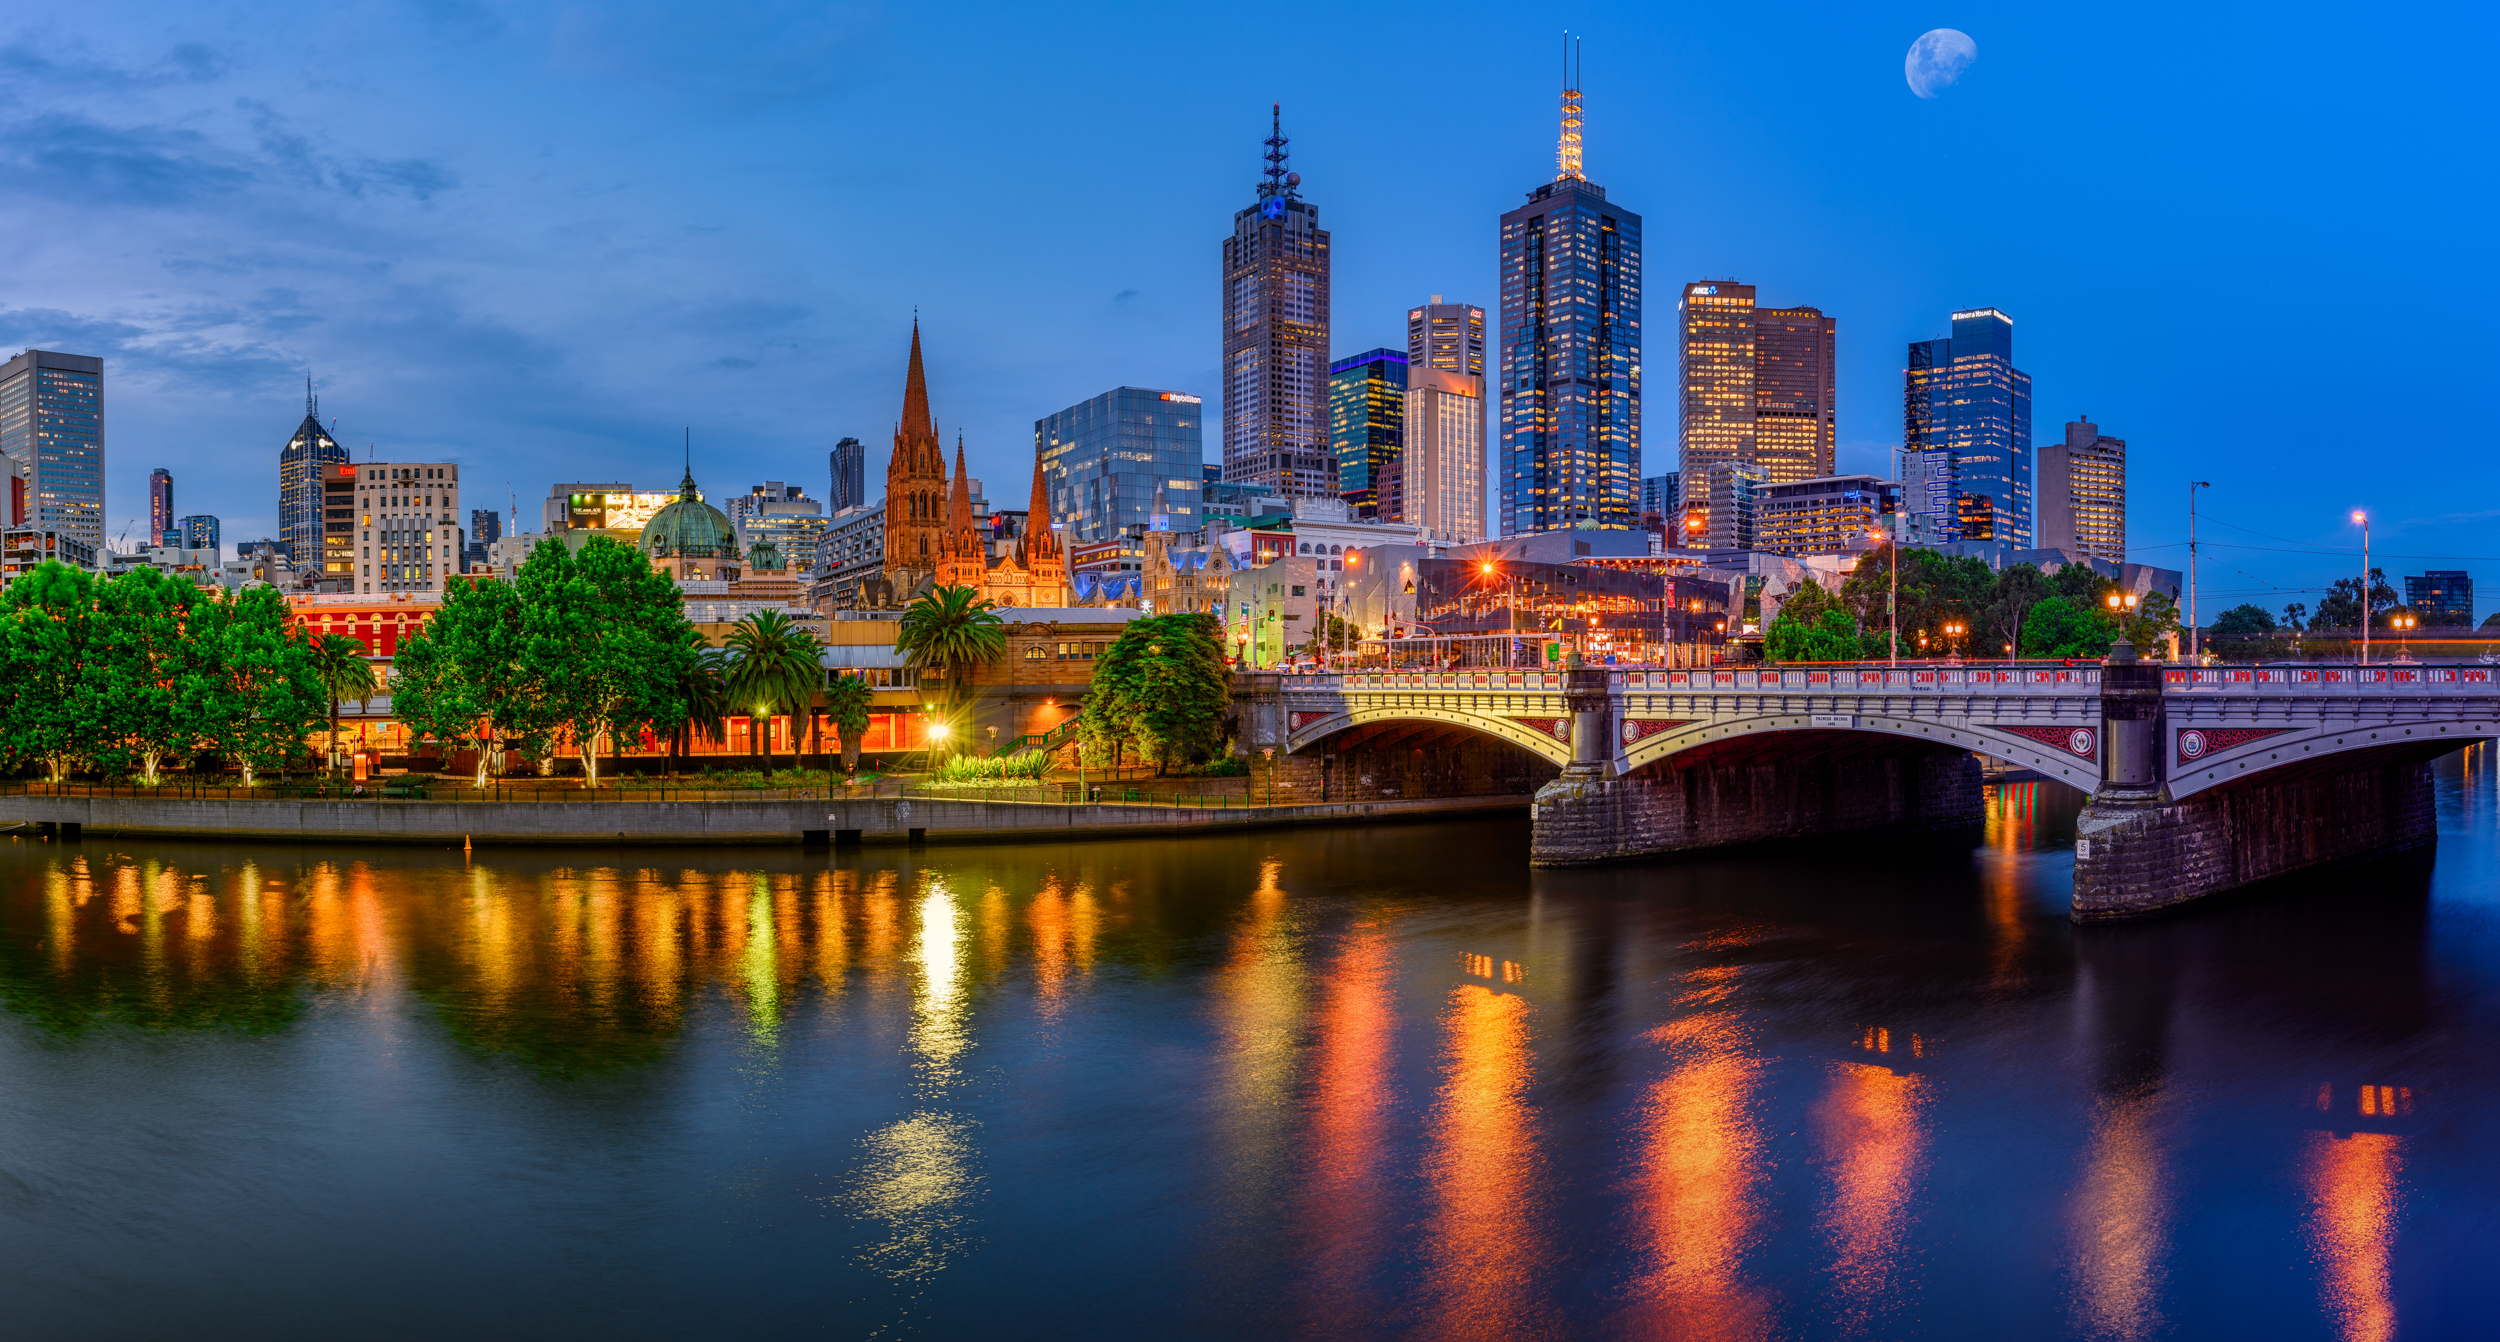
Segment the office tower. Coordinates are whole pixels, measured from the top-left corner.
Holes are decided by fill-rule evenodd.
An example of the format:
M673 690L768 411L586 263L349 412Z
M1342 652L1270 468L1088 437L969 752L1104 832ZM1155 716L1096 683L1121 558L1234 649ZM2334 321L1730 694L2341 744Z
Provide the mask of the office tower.
M1398 512L1394 520L1423 527L1429 540L1465 545L1484 539L1484 401L1482 376L1435 367L1411 366L1404 423L1406 443L1397 460Z
M2405 577L2406 606L2424 627L2472 627L2474 612L2473 582L2467 571L2429 571L2421 575Z
M1331 446L1337 461L1339 492L1355 517L1395 519L1396 501L1380 496L1383 475L1400 455L1409 361L1408 356L1392 349L1379 348L1333 362L1330 366L1329 394Z
M181 518L171 530L178 536L180 548L216 551L222 551L220 518L212 515L194 515Z
M1767 475L1759 465L1742 461L1722 461L1682 474L1685 493L1685 546L1713 550L1752 550L1758 548L1757 520L1760 497L1769 484Z
M830 453L831 481L829 500L831 514L865 505L864 445L856 437L843 437Z
M13 528L24 526L31 508L31 475L23 463L12 456L0 454L0 474L6 474L8 493L5 512L0 512L0 519Z
M99 358L28 349L0 365L0 454L15 459L26 482L26 526L57 531L99 551L104 548L103 487L105 460L101 387L104 362Z
M926 384L919 329L915 318L907 364L903 407L889 460L886 487L886 521L883 529L884 577L896 601L909 601L921 582L934 576L944 529L947 478L942 442L933 417Z
M2012 366L2012 319L1994 308L1954 312L1949 338L1911 343L1906 374L1902 483L1914 533L1921 541L1993 540L2026 550L2034 544L2029 377Z
M2096 559L2124 563L2126 546L2126 441L2101 435L2096 426L2081 416L2066 425L2063 439L2047 439L2038 444L2038 548L2060 550L2075 560Z
M352 575L352 566L333 570L329 566L347 559L328 553L329 524L345 522L345 532L353 533L352 515L324 517L325 492L329 479L323 468L349 462L349 454L319 422L317 399L307 380L306 415L280 453L280 535L301 574L326 574L343 581ZM352 502L352 483L347 490Z
M1664 536L1670 545L1681 545L1681 517L1682 505L1680 472L1669 472L1643 478L1640 511L1642 528Z
M1810 307L1759 308L1756 287L1731 281L1687 283L1679 306L1681 467L1687 474L1724 461L1747 461L1761 466L1771 482L1793 482L1830 475L1836 459L1835 350L1836 322Z
M323 476L332 518L338 511L338 481L345 478L354 516L352 591L359 593L440 593L446 579L458 572L459 467L450 463L357 463L326 469ZM324 574L330 573L339 533L325 532Z
M1582 171L1580 94L1575 78L1564 91L1558 175L1530 192L1526 203L1500 217L1500 526L1503 535L1525 535L1591 521L1606 528L1636 525L1641 435L1641 217L1608 202L1603 188L1587 179Z
M464 568L486 563L491 547L503 537L503 519L501 514L490 508L479 509L474 508L469 511L467 546L462 556Z
M1754 309L1755 366L1755 460L1774 484L1831 476L1836 468L1836 321L1811 306Z
M1751 462L1754 453L1755 349L1753 325L1755 287L1730 281L1685 284L1678 310L1680 475L1698 482L1709 467L1728 462Z
M325 461L314 464L310 488L313 532L309 552L298 551L297 568L309 586L327 593L358 593L358 522L372 520L358 515L359 494L355 466L344 461ZM372 590L368 581L361 590Z
M776 480L753 486L747 496L730 499L723 510L736 530L738 542L752 568L766 567L754 554L760 546L770 546L779 567L797 569L810 567L819 542L829 523L816 501L805 496L803 488Z
M1163 491L1173 531L1193 531L1203 526L1201 506L1203 450L1201 398L1169 390L1119 387L1035 422L1035 445L1046 484L1048 519L1061 525L1064 545L1089 544L1142 533L1154 514L1157 490Z
M1411 364L1482 377L1485 365L1485 310L1474 305L1444 303L1442 295L1433 294L1427 304L1409 310L1408 360Z
M1298 197L1299 174L1288 170L1280 107L1271 110L1274 119L1257 203L1235 213L1232 236L1224 242L1223 357L1224 468L1226 481L1258 485L1288 497L1333 498L1340 492L1329 432L1327 394L1330 293L1329 234L1317 226L1317 208Z
M162 544L167 533L176 528L172 476L164 467L152 469L149 480L150 521L149 530L151 543Z
M1790 555L1843 553L1870 549L1880 542L1874 536L1898 505L1898 485L1867 474L1768 484L1758 489L1755 504L1755 546L1760 551Z

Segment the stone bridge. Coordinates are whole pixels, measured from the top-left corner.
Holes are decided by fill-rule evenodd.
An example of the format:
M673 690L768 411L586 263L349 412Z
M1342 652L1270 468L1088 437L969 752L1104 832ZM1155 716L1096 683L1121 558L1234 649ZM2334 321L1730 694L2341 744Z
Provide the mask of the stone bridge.
M2091 795L2079 827L2073 912L2079 922L2130 916L2300 870L2432 842L2429 760L2500 731L2500 667L2468 665L2168 667L2126 660L2085 666L1945 665L1719 669L1482 670L1242 677L1245 743L1315 777L1323 796L1388 795L1490 770L1523 787L1536 781L1534 863L1562 865L1854 830L1924 828L1976 823L1981 813L1977 753L2008 760Z

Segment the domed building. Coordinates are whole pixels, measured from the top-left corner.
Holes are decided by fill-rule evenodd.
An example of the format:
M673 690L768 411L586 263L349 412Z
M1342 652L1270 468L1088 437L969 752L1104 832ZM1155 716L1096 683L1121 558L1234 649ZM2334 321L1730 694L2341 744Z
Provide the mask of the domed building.
M704 502L689 469L681 484L678 499L654 514L642 529L641 548L654 568L668 572L680 581L734 581L740 577L741 558L735 527L724 513Z

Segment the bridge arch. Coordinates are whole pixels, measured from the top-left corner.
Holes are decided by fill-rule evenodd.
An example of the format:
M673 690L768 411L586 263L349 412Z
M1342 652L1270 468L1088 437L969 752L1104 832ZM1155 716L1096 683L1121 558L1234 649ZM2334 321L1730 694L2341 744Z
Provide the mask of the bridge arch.
M1484 736L1520 748L1559 767L1570 762L1570 716L1566 713L1519 717L1483 713L1457 707L1396 706L1355 706L1340 710L1301 710L1291 712L1284 741L1286 753L1300 753L1340 735L1360 729L1431 724Z
M2090 793L2098 786L2098 721L2080 716L2022 722L2020 733L1998 725L1862 714L1767 713L1740 717L1716 717L1675 724L1650 733L1641 719L1631 719L1623 736L1639 735L1618 757L1619 770L1627 774L1666 762L1680 754L1705 749L1714 758L1740 757L1748 740L1761 741L1765 750L1783 752L1793 749L1787 738L1800 734L1834 738L1835 743L1854 737L1884 738L1925 747L1981 753L2009 761Z

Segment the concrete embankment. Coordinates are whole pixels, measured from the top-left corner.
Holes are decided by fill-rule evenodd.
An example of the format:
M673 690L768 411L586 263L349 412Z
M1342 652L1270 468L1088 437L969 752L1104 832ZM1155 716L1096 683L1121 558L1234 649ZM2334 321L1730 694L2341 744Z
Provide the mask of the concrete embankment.
M913 797L827 800L575 801L512 802L206 799L34 795L0 796L0 822L31 822L48 834L360 843L614 845L978 842L1210 833L1264 827L1387 823L1527 810L1525 795L1215 808L1126 803L1074 804Z

